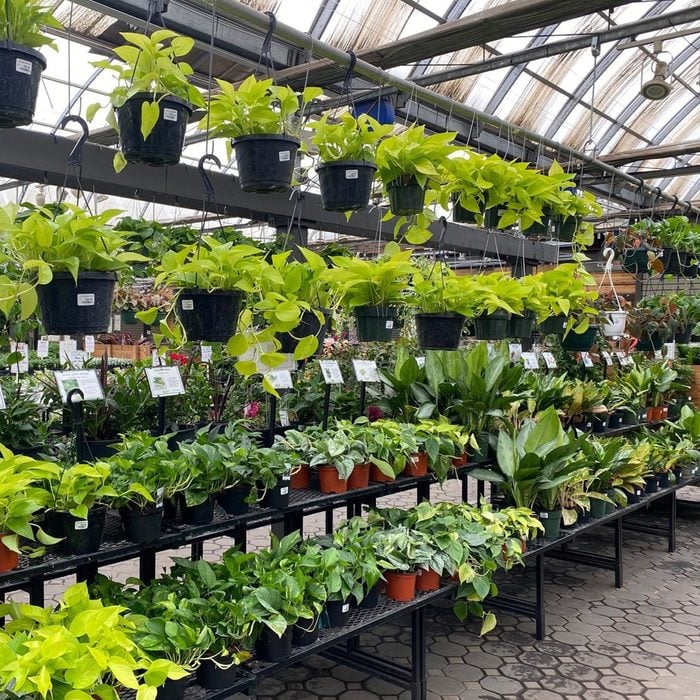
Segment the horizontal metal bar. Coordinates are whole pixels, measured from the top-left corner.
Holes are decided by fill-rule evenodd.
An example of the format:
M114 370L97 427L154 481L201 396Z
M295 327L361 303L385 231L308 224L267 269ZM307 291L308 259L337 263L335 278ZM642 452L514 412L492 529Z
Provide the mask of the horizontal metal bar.
M339 664L361 671L368 672L372 675L405 688L410 688L412 681L411 669L385 658L359 650L350 652L336 648L330 648L318 654Z
M550 558L577 563L593 567L609 570L614 570L616 567L616 562L614 557L587 552L580 550L566 549L568 550L550 550L546 552L546 556Z

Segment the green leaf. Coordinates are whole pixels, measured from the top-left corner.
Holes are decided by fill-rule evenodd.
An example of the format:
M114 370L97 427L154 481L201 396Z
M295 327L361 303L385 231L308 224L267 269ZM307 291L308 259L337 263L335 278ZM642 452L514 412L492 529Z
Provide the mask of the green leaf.
M479 635L482 636L486 634L494 629L497 623L496 616L492 612L488 612L484 618L481 627Z
M144 140L148 139L158 121L160 114L160 106L158 102L144 102L142 103L141 118L141 133Z
M294 351L294 359L298 361L305 359L313 355L318 348L319 342L316 336L311 335L300 339Z

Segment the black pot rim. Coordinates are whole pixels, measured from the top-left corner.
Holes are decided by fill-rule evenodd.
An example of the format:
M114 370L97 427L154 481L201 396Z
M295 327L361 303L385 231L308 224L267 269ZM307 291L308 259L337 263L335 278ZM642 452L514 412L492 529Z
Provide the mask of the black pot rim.
M175 104L186 109L191 116L195 109L193 105L188 101L171 94L163 95L162 93L140 92L129 97L119 109L123 107L131 101L149 100L150 102L154 98L161 103L168 102Z
M80 271L78 274L78 280L116 280L118 275L114 272L108 271ZM68 279L73 280L73 276L70 272L64 271L54 271L52 280L63 280Z
M371 161L355 160L340 160L321 164L316 167L317 171L328 169L352 167L362 167L369 168L375 171L379 168L378 167L375 162Z
M506 311L502 310L498 310L490 313L485 312L479 316L476 320L509 320L512 318L512 314L511 314Z
M16 52L25 54L41 62L42 66L42 70L45 70L47 66L47 60L44 55L37 50L30 47L7 40L0 41L0 51Z
M415 186L424 189L418 182L415 175L403 175L397 178L386 184L387 190L392 189Z
M415 314L415 318L436 319L462 319L466 320L466 317L464 315L457 312L421 312Z
M244 294L241 290L215 290L211 291L201 288L181 288L180 294L192 296L215 296L213 295L221 296L238 297L243 298Z
M364 305L353 308L356 315L368 317L382 317L395 316L400 308L398 305L377 306L373 305Z
M258 140L263 141L282 141L282 142L294 144L298 147L301 145L301 141L294 137L283 134L250 134L248 135L242 135L231 140L233 144L241 143Z

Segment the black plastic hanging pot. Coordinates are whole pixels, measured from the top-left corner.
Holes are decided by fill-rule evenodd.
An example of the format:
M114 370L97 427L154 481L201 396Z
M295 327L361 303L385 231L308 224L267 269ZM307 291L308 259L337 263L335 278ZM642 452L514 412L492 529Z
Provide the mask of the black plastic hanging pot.
M49 535L63 539L56 546L54 550L61 554L76 555L95 552L99 549L105 524L106 507L94 507L88 511L87 520L82 520L67 512L53 511L47 511L44 516L43 528Z
M279 662L288 658L291 653L292 643L292 629L290 626L281 637L267 627L265 627L260 637L256 643L256 654L259 660L269 662Z
M358 337L361 342L386 342L391 341L394 328L397 327L398 307L392 306L383 307L379 306L361 306L355 308L354 312L358 333Z
M227 666L230 662L230 657L217 659L222 666L218 666L212 659L207 659L203 660L197 669L197 681L200 686L205 689L222 689L229 688L237 682L240 676L240 667L236 665Z
M182 153L186 130L193 108L188 102L171 95L165 96L142 92L134 95L127 100L124 105L116 110L120 142L120 149L126 160L130 163L159 167L178 164ZM158 120L148 137L144 139L141 130L141 117L143 103L153 103L154 99L158 102L160 109Z
M343 601L327 601L326 603L325 610L329 628L338 628L343 627L347 624L350 611L350 599Z
M9 41L1 41L0 46L0 128L11 128L31 124L34 115L38 92L42 74L47 65L46 60L42 54L35 50Z
M687 344L691 342L691 338L693 327L691 324L686 329L682 331L678 331L675 335L674 339L677 344Z
M308 336L314 336L318 338L319 343L315 355L319 355L323 349L323 342L328 334L330 325L331 315L329 311L322 309L319 311L323 314L324 322L320 322L314 311L304 311L301 316L301 320L298 326L290 332L277 334L277 338L281 344L279 352L284 353L293 353L301 339Z
M242 515L248 512L249 506L246 500L250 494L252 486L248 485L241 485L232 487L224 490L217 495L217 502L226 513L230 515Z
M305 620L301 620L293 627L292 642L293 646L307 646L316 642L319 636L319 619L318 617L313 621Z
M685 254L673 248L668 247L664 247L662 259L664 264L664 274L675 275L680 275L684 265L684 258Z
M565 331L567 323L566 315L557 315L556 316L552 316L539 323L539 330L542 335L563 335Z
M551 231L553 216L550 210L543 210L541 220L541 222L533 222L530 227L523 231L524 235L529 237L544 236L548 236Z
M212 522L214 515L214 502L212 497L208 496L202 503L191 506L187 505L184 495L181 494L181 509L183 521L187 524L194 525L203 525Z
M648 249L644 248L634 248L623 251L621 255L621 265L623 270L636 275L638 274L647 272L649 260L648 255Z
M463 207L460 203L458 196L453 196L452 199L453 206L452 215L453 221L456 223L472 224L476 223L476 214Z
M203 289L186 289L181 291L178 297L176 307L178 317L184 328L189 341L225 342L235 334L243 296L242 292L234 291L217 291L209 292Z
M558 235L559 241L572 241L575 234L581 222L581 217L569 216L564 218L560 222Z
M508 337L509 323L511 316L507 311L498 310L488 314L483 314L474 320L475 337L480 340L500 340Z
M128 507L120 508L119 512L121 516L126 540L131 542L140 543L146 543L155 541L160 536L163 517L163 510L162 506L158 507L153 503L145 508L141 509Z
M362 209L368 205L375 173L377 165L366 161L341 161L320 165L317 169L323 209L329 211L341 212Z
M233 142L241 190L247 192L260 193L283 192L290 189L295 165L296 155L301 142L297 139L283 135L271 134L256 134L237 137Z
M504 210L502 210L497 207L487 208L483 213L483 227L487 229L497 229L499 221Z
M586 352L590 350L596 340L598 332L598 325L591 325L587 330L582 333L578 334L572 331L562 338L561 343L564 350L575 352Z
M42 323L47 334L57 335L94 334L107 332L109 327L113 295L117 276L111 272L86 272L78 273L77 286L72 275L67 272L54 272L52 281L45 285L37 285L37 292Z
M101 440L85 440L85 444L86 460L92 462L102 460L111 457L117 453L118 449L116 445L120 440L116 437L111 439Z
M391 213L397 216L408 216L422 213L424 208L425 194L424 188L419 185L415 177L412 176L408 177L402 177L387 184L386 187L389 198Z
M156 695L156 700L183 700L187 686L188 678L183 678L177 680L167 679L162 686L158 687Z
M661 349L665 341L663 335L659 332L645 333L639 340L635 348L636 350L644 352L651 352Z
M443 313L420 313L415 315L418 343L419 347L424 350L455 350L459 346L466 319L460 314L453 312Z
M509 323L508 337L523 339L529 338L533 335L535 320L535 313L528 311L521 316L517 315L511 315Z
M275 486L267 490L263 499L263 506L274 509L284 509L289 505L290 491L291 476L287 477L286 476L277 481Z

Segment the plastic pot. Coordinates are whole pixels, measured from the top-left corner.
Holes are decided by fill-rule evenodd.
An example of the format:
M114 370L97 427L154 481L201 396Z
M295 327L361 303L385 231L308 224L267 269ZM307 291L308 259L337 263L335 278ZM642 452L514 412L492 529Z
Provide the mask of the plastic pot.
M292 642L293 646L307 646L316 642L319 636L319 618L316 618L312 623L307 620L302 620L301 623L294 624L292 635ZM313 626L310 630L306 625Z
M132 309L127 309L120 312L121 321L122 325L135 325L140 323L136 317L136 311Z
M546 319L539 324L539 330L542 335L563 335L566 329L567 323L566 315L556 315Z
M374 175L377 168L375 164L364 161L341 161L321 165L317 167L323 210L341 212L358 210L364 208L368 205L371 194Z
M634 493L627 493L627 501L629 505L638 504L640 501L643 494L642 489L635 489Z
M31 447L21 448L15 448L10 444L5 443L5 446L12 451L17 455L21 455L31 457L35 459L39 458L41 455L46 453L47 449L47 445L39 445Z
M321 309L325 320L321 323L315 313L311 311L303 311L299 325L292 332L278 334L277 338L280 342L281 346L279 352L284 353L294 353L299 342L303 338L309 336L315 336L319 342L315 355L321 354L323 347L323 342L327 336L330 323L330 313Z
M344 493L348 490L347 480L341 479L336 468L332 466L321 466L317 468L319 479L319 488L322 493Z
M391 213L397 216L408 216L422 213L424 206L425 192L414 177L400 178L387 184L386 188L388 193L390 205Z
M508 337L508 332L511 315L507 312L499 310L489 314L483 314L474 320L475 335L478 340L500 340Z
M327 601L325 608L329 628L338 628L343 627L347 624L350 611L350 600L348 599L344 601Z
M9 41L1 41L0 46L0 128L12 128L32 124L42 72L47 66L46 60L42 54L35 50Z
M673 468L673 472L676 482L677 483L681 483L684 479L684 470L682 466L681 467L677 467Z
M258 193L285 192L290 188L298 149L300 144L299 140L284 135L268 134L258 134L238 137L232 141L238 169L240 186L243 191Z
M353 470L347 480L347 486L348 490L363 488L367 487L369 485L370 471L370 463L361 463L354 466Z
M251 485L246 485L234 486L224 490L217 495L217 501L221 508L229 515L242 515L248 512L250 506L246 501L251 491Z
M659 477L655 475L645 477L645 490L647 494L656 493L659 489Z
M636 248L623 251L620 258L622 267L624 271L635 274L644 273L648 271L648 266L649 260L648 253L648 249L644 248Z
M380 584L378 581L373 587L369 589L364 597L357 608L361 609L370 609L375 608L379 601Z
M362 342L387 342L392 340L393 331L397 324L398 311L398 307L392 306L383 307L377 306L361 306L354 309L359 339Z
M511 315L508 328L508 337L522 339L529 338L533 335L535 320L535 315L531 312L526 312L523 316Z
M410 477L422 477L427 475L428 471L428 455L424 452L418 452L413 454L407 462L403 472L403 475Z
M617 508L616 502L605 502L605 514L608 515L614 513ZM611 500L614 499L615 491L611 489L606 494Z
M48 284L36 286L42 322L46 333L59 335L94 334L107 332L109 327L114 289L116 282L116 275L111 272L79 272L77 286L70 272L54 272L52 281Z
M486 433L482 433L476 436L476 439L478 450L469 446L468 451L473 462L480 463L488 461L490 457L490 444L489 435Z
M486 209L483 213L483 227L489 229L497 229L500 218L504 210L502 210L496 207Z
M664 274L676 275L680 275L686 266L686 254L683 252L672 248L664 247L663 252Z
M600 327L603 335L607 337L618 337L623 335L625 330L627 318L627 311L610 311L603 314L605 321Z
M202 503L192 506L187 506L183 496L181 503L181 509L183 521L187 524L192 525L203 525L212 522L214 515L214 500L210 494Z
M91 553L97 551L100 546L105 523L106 507L94 507L88 511L87 520L81 520L67 512L47 511L44 516L44 530L53 537L64 538L55 547L55 551L62 554L73 555Z
M163 515L163 509L152 504L143 509L139 509L126 507L119 510L124 530L126 540L131 542L140 543L145 543L152 542L160 537Z
M385 483L389 482L393 482L396 478L388 476L381 472L377 466L371 463L370 467L369 480L373 482Z
M591 349L596 340L598 332L598 325L591 325L585 332L578 334L572 331L562 338L561 344L563 349L569 351L587 352Z
M560 536L562 516L562 510L557 510L549 511L541 510L538 514L539 519L544 528L544 538L550 540L555 539Z
M289 505L290 487L291 477L280 479L273 488L268 489L263 500L263 505L266 507L276 509L281 509L285 508Z
M674 339L677 344L687 344L691 342L693 326L689 325L684 331L679 331L675 334Z
M226 667L220 667L211 659L204 659L197 669L197 682L202 688L209 689L225 689L235 684L239 678L239 666L233 665ZM228 666L227 659L220 659L221 666Z
M165 498L163 504L163 522L171 522L176 520L177 516L178 502L179 498L176 497L172 498Z
M299 466L299 469L291 474L290 485L291 489L307 489L310 487L311 471L308 465L304 464Z
M604 516L606 512L606 501L594 498L590 498L590 513L591 517L596 518L600 518Z
M187 686L188 680L187 678L177 679L179 680L166 679L163 685L157 688L156 700L183 700Z
M455 223L476 224L476 214L463 207L460 203L458 197L452 196L452 203L453 204L452 215L453 220Z
M19 554L11 550L3 543L1 538L7 535L9 533L0 533L0 572L5 572L10 571L18 567L19 563Z
M624 422L625 418L625 412L618 410L614 410L610 415L608 423L608 429L612 430L621 428Z
M664 472L658 475L659 482L657 486L662 489L670 487L670 477L669 472Z
M415 315L418 344L422 350L456 350L459 346L466 318L460 314L452 312L444 313L420 313Z
M551 233L553 216L551 210L545 209L542 213L541 222L533 222L529 228L523 231L523 235L530 237L541 236L547 236Z
M646 333L639 339L635 349L642 352L650 352L660 350L664 344L665 340L661 333L657 332L654 332L649 334Z
M86 454L86 458L90 461L96 461L108 458L117 453L117 448L114 446L119 442L119 438L106 439L108 440L85 440L84 446Z
M418 569L416 573L416 590L419 591L428 592L437 590L440 586L440 581L441 577L439 573L432 570L424 569Z
M608 429L610 417L610 414L606 413L600 413L596 414L591 414L592 422L592 432L598 434L605 432Z
M290 626L280 638L273 631L265 627L255 646L257 656L259 660L269 662L279 662L288 658L291 653L292 643L292 629Z
M572 241L575 234L581 222L581 217L568 216L560 220L558 234L558 239L561 241Z
M390 571L385 573L386 585L386 594L389 599L402 602L414 601L416 588L416 572L402 572Z
M226 342L235 333L243 296L241 292L219 291L209 292L202 289L187 289L180 292L176 307L178 317L184 328L188 341L194 341Z
M395 108L391 97L378 97L376 98L370 98L356 101L351 109L352 115L356 118L362 114L367 114L373 118L381 124L393 124L395 120Z
M183 148L186 130L193 108L188 102L171 95L165 96L145 92L135 94L126 101L123 106L116 110L119 129L120 149L128 163L160 167L179 163ZM141 130L141 117L143 103L153 103L154 99L160 104L160 115L148 138L144 140Z

